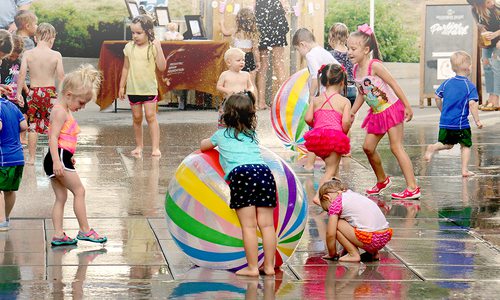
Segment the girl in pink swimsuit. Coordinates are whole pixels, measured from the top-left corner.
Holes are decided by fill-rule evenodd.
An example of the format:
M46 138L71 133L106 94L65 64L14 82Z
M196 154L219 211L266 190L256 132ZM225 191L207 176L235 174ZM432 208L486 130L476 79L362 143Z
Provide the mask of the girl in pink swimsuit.
M321 67L318 73L318 77L319 83L325 87L325 92L317 97L314 98L308 109L304 118L307 124L313 128L304 135L305 143L306 148L320 157L325 161L325 172L319 183L320 187L325 182L338 174L339 167L341 156L350 152L350 141L346 134L349 130L351 125L350 111L351 107L349 100L341 95L341 91L345 89L347 85L347 75L344 67L337 64L330 64ZM313 200L315 204L319 205L319 198L317 193Z

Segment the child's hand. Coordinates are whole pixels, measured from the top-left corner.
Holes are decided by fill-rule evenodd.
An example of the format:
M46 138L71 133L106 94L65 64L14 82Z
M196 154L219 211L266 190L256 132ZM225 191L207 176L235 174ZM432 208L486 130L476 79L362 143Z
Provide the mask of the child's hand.
M476 124L476 125L478 129L482 129L483 127L483 123L482 125L481 121L477 121Z
M63 176L64 176L64 171L63 166L61 162L62 161L54 161L53 164L53 171L56 177Z
M125 89L126 88L122 87L119 89L119 93L118 97L120 100L124 100L125 98Z
M6 95L11 94L13 90L12 91L12 87L8 85L2 85L4 84L0 85L0 94L2 94Z
M405 107L405 121L408 122L413 118L413 112L411 108L411 107L407 106L409 107Z
M74 157L71 158L71 163L74 165L76 165L76 161Z
M20 96L16 99L19 106L20 107L24 107L24 100L22 95L18 95Z

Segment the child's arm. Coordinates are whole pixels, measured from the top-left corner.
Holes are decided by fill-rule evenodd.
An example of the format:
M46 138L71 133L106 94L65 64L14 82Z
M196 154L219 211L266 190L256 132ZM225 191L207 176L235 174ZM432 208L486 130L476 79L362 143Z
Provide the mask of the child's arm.
M436 97L436 105L439 110L442 111L442 99L440 97Z
M311 82L309 89L310 99L311 99L316 96L317 96L317 92L319 87L318 82L318 81L315 77Z
M20 70L19 72L17 84L18 87L24 87L25 86L25 82L27 71L27 56L28 58L30 51L26 51L22 57ZM19 88L17 90L16 98L19 104L24 102L22 98L22 90L23 89Z
M338 215L334 214L334 215L329 216L328 220L326 236L326 244L328 252L328 255L332 258L336 257L337 256L336 249L336 236L338 220Z
M354 103L351 109L350 118L351 116L351 123L353 120L355 115L363 104L365 100L364 99L363 95L361 92L361 88L358 88L358 92Z
M157 54L156 57L156 65L159 71L162 72L166 69L166 60L161 46L161 42L157 39L156 38L153 42L153 45L156 49Z
M50 152L53 162L53 169L55 176L64 176L64 170L63 165L59 157L58 152L58 139L63 125L66 120L67 114L62 108L56 107L51 110L50 122L51 130L49 137L49 148Z
M252 93L253 94L255 94L255 89L252 82L251 78L250 73L245 74L247 75L247 85L246 90Z
M62 59L62 55L58 52L57 53L57 61L56 70L56 74L59 84L64 80L64 72ZM20 86L19 84L18 86Z
M20 131L21 133L26 131L28 128L27 122L28 121L24 120L20 122Z
M475 122L478 129L482 129L483 128L483 124L481 122L479 118L478 109L478 105L477 101L473 100L469 101L469 108Z
M315 97L311 99L313 100L311 101L309 101L308 108L305 116L304 117L304 121L311 127L313 127L314 121L313 123L314 115L314 104L316 97Z
M405 107L405 119L407 122L411 120L413 116L413 112L410 105L408 100L405 94L400 86L385 67L384 67L382 63L378 62L372 62L372 74L379 76L381 79L391 87L397 96L403 103Z
M227 74L225 70L219 77L217 84L216 89L222 93L226 96L227 96L231 95L231 90L229 89L224 86L226 74Z
M122 69L121 80L120 78L119 93L118 98L121 99L125 99L126 84L128 75L129 65L129 60L127 56L125 56L124 59L124 64Z
M210 139L211 138L205 138L207 139L203 139L200 144L200 150L203 151L207 151L212 149L216 147L217 146L213 145Z
M348 133L350 129L352 124L351 115L351 110L350 103L348 99L345 99L346 104L344 105L342 119L342 129L345 134L347 134Z

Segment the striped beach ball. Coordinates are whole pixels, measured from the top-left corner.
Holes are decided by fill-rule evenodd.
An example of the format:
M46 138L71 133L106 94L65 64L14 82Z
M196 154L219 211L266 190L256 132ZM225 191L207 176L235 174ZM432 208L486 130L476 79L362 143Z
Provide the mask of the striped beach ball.
M271 122L275 133L287 149L302 153L308 153L304 143L304 135L309 129L308 125L304 122L304 117L307 111L309 100L309 92L308 83L309 73L307 69L302 69L294 74L283 83L275 97L271 109Z
M243 245L241 226L234 210L229 208L230 198L230 190L219 162L219 153L215 149L205 152L197 151L186 157L177 169L174 176L169 184L165 205L168 229L174 241L195 265L216 269L239 270L247 265ZM274 210L274 223L277 239L276 266L282 265L292 255L302 236L306 224L307 212L307 201L305 193L300 182L292 170L285 161L268 149L261 147L261 151L264 160L269 166L276 180L278 201L277 206ZM259 264L263 262L263 252L261 235L258 231L259 245L258 252Z

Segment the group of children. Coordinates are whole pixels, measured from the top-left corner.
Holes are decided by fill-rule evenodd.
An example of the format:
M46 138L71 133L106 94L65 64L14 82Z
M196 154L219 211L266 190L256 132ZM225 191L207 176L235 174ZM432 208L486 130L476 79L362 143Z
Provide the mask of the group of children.
M62 57L59 52L52 50L56 34L55 28L51 24L45 23L37 24L37 18L32 11L21 11L14 17L18 30L15 36L4 30L0 30L0 62L1 68L0 105L0 190L3 194L3 201L0 201L0 231L7 231L10 226L10 215L16 199L15 193L20 187L25 161L21 142L24 138L25 131L28 130L28 157L27 164L35 164L37 133L49 135L49 150L43 161L44 170L51 182L56 198L52 211L52 219L54 227L54 234L51 240L52 246L75 245L79 239L103 244L108 239L96 233L88 224L85 202L85 190L74 167L75 163L73 156L76 150L77 136L80 130L71 113L84 107L90 101L96 98L100 83L100 73L89 65L82 66L77 70L65 75L62 63ZM68 190L74 195L74 209L80 229L75 239L68 237L63 229L64 206L67 200ZM59 95L56 91L56 79L60 86ZM36 46L31 38L35 37Z
M344 24L335 24L329 37L334 50L331 54L317 44L312 33L306 29L300 29L294 34L292 45L306 59L310 74L310 104L304 120L312 127L305 137L307 149L325 161L325 173L321 179L319 190L313 201L329 213L326 240L329 258L338 258L344 261L360 261L359 247L363 249L373 258L378 258L378 252L391 239L392 231L377 205L363 195L353 192L337 178L341 156L350 153L349 131L356 114L365 101L370 108L362 126L367 132L363 146L378 183L364 192L369 195L379 194L391 185L391 179L383 169L380 156L376 150L381 139L388 133L392 153L397 159L406 181L404 192L391 194L394 199L418 199L421 195L417 185L411 161L403 148L403 123L412 119L413 112L403 91L379 59L380 54L374 31L367 25L358 26L358 30L348 35ZM49 134L49 150L44 161L44 168L51 181L56 197L52 215L55 231L52 241L53 246L77 244L75 239L104 243L107 239L94 231L89 225L86 217L84 188L74 168L74 155L79 127L71 113L82 108L95 97L100 83L100 74L93 68L86 65L64 77L61 55L52 49L56 30L49 24L44 23L36 26L36 17L31 25L18 25L19 29L35 27L36 47L23 53L15 92L7 85L0 86L2 94L12 98L0 100L0 133L2 138L1 171L6 174L0 183L0 189L4 192L5 204L0 214L0 229L9 227L9 216L21 178L24 161L19 136L25 130ZM272 173L262 158L258 144L256 112L262 99L255 100L254 77L244 70L252 71L259 67L254 53L255 37L247 23L240 21L241 25L233 33L233 47L224 54L229 69L222 73L216 87L226 96L221 107L219 129L208 139L203 140L200 147L203 151L218 147L221 163L229 183L231 199L230 207L235 209L241 224L245 251L248 265L236 273L241 275L256 276L262 273L273 275L276 246L273 217L273 210L276 205L276 184ZM142 124L144 109L152 140L152 156L159 156L159 126L156 118L157 86L155 70L163 71L167 66L160 43L154 36L152 20L146 16L138 16L132 20L131 28L133 40L124 47L125 59L120 82L119 99L127 97L132 109L136 146L131 154L141 156L143 151ZM470 58L465 52L455 52L451 60L457 76L443 83L437 92L438 97L444 98L439 137L439 143L429 146L425 159L430 160L434 152L460 142L465 163L470 155L470 127L467 120L469 106L479 128L483 127L477 115L477 91L466 77L470 71ZM62 226L64 208L68 189L74 194L74 208L80 227L76 239L66 236ZM12 37L5 31L0 31L0 58L12 56ZM264 265L259 271L256 226L261 230L264 250ZM27 125L26 119L14 105L25 107L23 91L27 92ZM61 84L57 101L55 86L56 77ZM464 162L462 176L471 176ZM345 249L337 254L336 241ZM30 87L25 86L28 70L30 75ZM29 162L33 163L35 154L30 151Z

